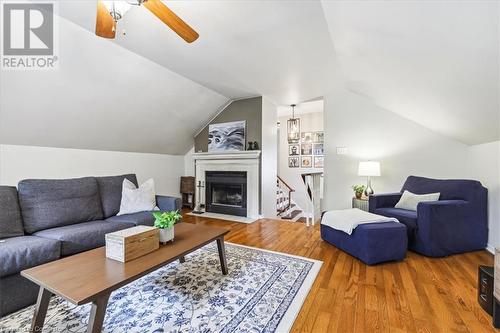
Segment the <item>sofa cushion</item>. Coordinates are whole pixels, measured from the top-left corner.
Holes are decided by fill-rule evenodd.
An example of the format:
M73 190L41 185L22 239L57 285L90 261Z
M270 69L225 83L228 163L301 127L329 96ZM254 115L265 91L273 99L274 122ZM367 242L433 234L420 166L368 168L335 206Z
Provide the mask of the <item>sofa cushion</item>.
M22 236L9 238L0 243L0 277L2 277L17 273L25 269L46 263L58 259L60 256L60 242L56 240L43 238L32 236Z
M125 223L132 223L135 225L140 225L153 226L155 219L153 215L152 214L153 211L148 211L144 212L140 212L131 214L126 214L118 216L114 216L107 219L105 220L107 221L120 223L124 222Z
M128 174L124 175L114 176L100 177L96 177L99 189L102 206L105 219L106 218L116 215L119 211L120 207L122 192L122 188L123 180L126 179L133 183L137 188L138 184L137 179L135 174Z
M103 215L96 178L90 177L84 178L53 180L23 180L18 184L19 198L22 213L24 221L24 228L27 233L33 233L37 231L83 222L102 219Z
M417 212L413 211L395 208L389 207L384 208L379 208L375 210L375 214L383 215L384 216L397 218L399 222L405 224L407 228L409 235L413 233L417 225Z
M24 233L21 214L19 204L17 190L15 187L7 186L0 186L0 239L19 236L23 236Z
M53 239L61 241L61 255L66 256L103 246L105 245L105 234L135 226L133 223L122 223L99 220L93 221L49 229L36 232L35 235L41 237Z

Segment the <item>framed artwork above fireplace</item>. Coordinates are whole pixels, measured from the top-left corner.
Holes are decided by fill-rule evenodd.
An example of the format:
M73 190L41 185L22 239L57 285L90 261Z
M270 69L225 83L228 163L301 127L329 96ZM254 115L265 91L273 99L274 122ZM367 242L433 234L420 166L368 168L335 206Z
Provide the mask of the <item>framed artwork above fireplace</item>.
M208 139L208 151L211 152L237 151L241 151L245 150L245 142L246 120L238 121L214 124L209 124Z

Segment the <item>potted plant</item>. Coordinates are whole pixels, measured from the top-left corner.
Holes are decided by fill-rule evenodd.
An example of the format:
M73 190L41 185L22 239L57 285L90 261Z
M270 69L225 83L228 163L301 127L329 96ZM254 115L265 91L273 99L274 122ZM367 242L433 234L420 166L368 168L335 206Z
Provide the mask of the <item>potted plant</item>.
M154 226L159 228L160 232L159 237L160 235L160 242L165 243L169 241L173 241L174 237L174 227L175 223L181 219L182 217L178 210L173 211L165 212L153 212L153 215L155 218Z
M361 199L363 193L365 189L365 185L353 185L352 188L354 190L355 196L357 199Z

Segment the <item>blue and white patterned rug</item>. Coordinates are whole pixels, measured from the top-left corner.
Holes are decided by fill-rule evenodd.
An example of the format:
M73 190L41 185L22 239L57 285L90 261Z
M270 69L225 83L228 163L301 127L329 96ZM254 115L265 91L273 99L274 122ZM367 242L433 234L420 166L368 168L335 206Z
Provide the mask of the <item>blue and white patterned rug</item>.
M322 262L300 257L226 243L226 248L229 273L226 277L221 274L216 244L209 245L188 255L185 263L172 263L112 293L109 301L104 324L104 332L285 332L289 331L320 269ZM49 306L43 332L85 332L89 316L89 305L75 306L57 297L53 297ZM32 306L0 319L0 330L26 331L30 326L33 310Z

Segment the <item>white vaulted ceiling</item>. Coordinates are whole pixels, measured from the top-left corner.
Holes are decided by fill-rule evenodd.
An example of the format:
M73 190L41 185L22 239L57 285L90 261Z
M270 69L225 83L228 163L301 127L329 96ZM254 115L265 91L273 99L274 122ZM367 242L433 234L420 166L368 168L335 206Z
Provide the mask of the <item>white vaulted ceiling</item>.
M498 102L499 56L498 3L494 1L457 2L360 1L164 1L167 5L200 33L200 38L192 44L187 44L144 8L133 7L119 23L117 38L113 41L94 36L96 0L59 0L60 26L60 69L52 72L2 72L0 80L0 142L5 143L77 148L182 154L192 145L192 136L231 99L264 95L280 106L319 98L339 84L358 94L368 97L376 104L442 134L469 144L500 140Z
M500 139L499 84L499 1L323 1L323 6L340 67L345 77L345 86L353 92L368 97L376 104L442 134L468 144L476 144Z
M163 1L175 12L199 32L201 38L189 45L143 7L133 7L118 24L115 42L119 45L205 86L229 98L234 99L251 96L266 95L277 104L287 104L291 101L298 102L321 96L328 91L334 78L334 51L320 1L225 1ZM88 2L71 3L61 6L61 15L93 32L95 27L95 6L90 6ZM125 29L126 35L120 34Z
M0 75L0 142L6 144L119 151L177 154L184 154L192 145L193 135L203 124L207 122L228 102L228 98L121 47L106 40L98 38L84 29L66 20L60 20L60 42L59 66L58 70L38 71L2 71Z

